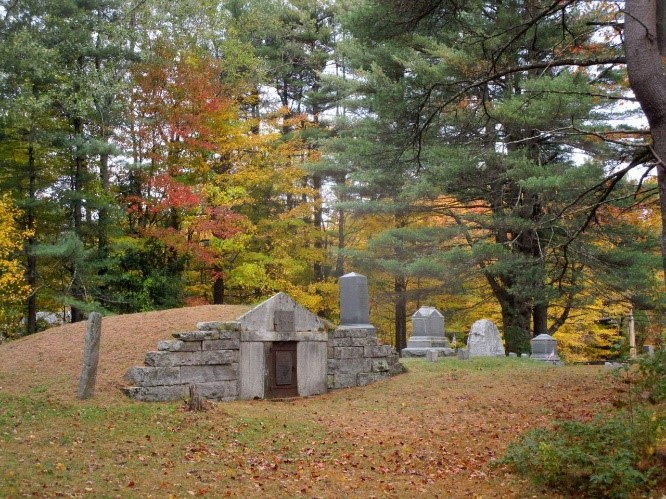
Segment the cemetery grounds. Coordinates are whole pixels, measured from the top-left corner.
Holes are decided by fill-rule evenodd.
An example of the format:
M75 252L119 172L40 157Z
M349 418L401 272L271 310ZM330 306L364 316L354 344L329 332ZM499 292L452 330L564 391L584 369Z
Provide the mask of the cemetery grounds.
M272 401L265 400L212 403L206 412L188 412L183 403L147 403L130 401L119 390L127 367L141 364L146 351L154 350L159 339L168 339L171 333L188 330L198 321L231 319L247 308L205 306L108 318L103 321L99 372L95 397L84 402L76 399L85 324L68 325L0 346L0 497L344 497L557 497L502 467L490 465L522 431L557 420L589 421L595 413L610 411L619 398L628 396L625 384L600 366L555 366L523 359L444 359L432 364L418 359L404 359L408 373L366 387L339 390L317 397Z

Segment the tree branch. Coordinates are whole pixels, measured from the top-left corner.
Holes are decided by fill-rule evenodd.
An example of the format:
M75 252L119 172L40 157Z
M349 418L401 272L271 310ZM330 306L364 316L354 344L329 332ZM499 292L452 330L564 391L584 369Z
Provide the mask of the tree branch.
M428 117L422 122L418 117L415 124L416 130L415 139L418 150L417 155L417 161L420 157L420 149L418 145L421 141L422 135L429 127L435 119L445 108L458 100L471 90L477 88L504 77L513 74L538 69L547 69L557 67L572 66L587 67L611 64L626 64L626 58L617 56L619 57L597 58L567 58L550 61L544 61L521 65L512 66L477 79L465 85L452 96L429 112ZM450 86L438 83L436 83L426 90L426 95L418 109L418 116L425 111L426 105L435 88L446 86Z

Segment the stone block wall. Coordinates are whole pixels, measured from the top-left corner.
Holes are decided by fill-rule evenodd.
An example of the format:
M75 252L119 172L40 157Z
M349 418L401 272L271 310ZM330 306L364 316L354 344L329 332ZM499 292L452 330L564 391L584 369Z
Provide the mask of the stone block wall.
M378 381L403 372L403 368L399 361L398 354L392 346L379 344L374 329L367 329L341 326L329 334L328 345L328 388L332 389L362 386Z
M188 398L188 386L196 384L199 392L204 398L227 401L239 399L264 398L267 383L266 348L273 341L297 341L298 393L303 396L320 394L332 389L365 386L404 371L394 347L379 344L374 329L341 326L331 333L306 331L300 332L244 331L239 321L229 322L209 322L197 324L197 331L176 333L173 340L158 341L157 351L146 353L143 366L133 366L125 375L131 386L122 389L131 398L143 401L170 401Z
M197 331L178 333L173 335L175 339L158 342L158 350L146 353L143 366L131 367L125 376L132 385L122 390L133 399L145 401L169 401L187 397L189 384L196 384L201 395L209 399L226 400L235 400L239 392L240 329L237 323L206 322L197 324Z

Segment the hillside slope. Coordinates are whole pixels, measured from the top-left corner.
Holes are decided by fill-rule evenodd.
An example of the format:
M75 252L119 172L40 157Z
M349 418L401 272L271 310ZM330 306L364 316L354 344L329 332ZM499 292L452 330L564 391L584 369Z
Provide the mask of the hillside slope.
M108 317L102 320L102 333L95 399L100 402L124 396L119 389L123 382L123 377L128 368L134 365L142 365L146 351L156 350L158 340L171 338L171 333L194 330L198 321L219 321L232 320L249 310L250 306L230 305L205 305L201 306ZM63 400L75 400L82 363L83 347L86 322L56 327L0 346L0 392L19 394L37 391L46 393L48 397Z

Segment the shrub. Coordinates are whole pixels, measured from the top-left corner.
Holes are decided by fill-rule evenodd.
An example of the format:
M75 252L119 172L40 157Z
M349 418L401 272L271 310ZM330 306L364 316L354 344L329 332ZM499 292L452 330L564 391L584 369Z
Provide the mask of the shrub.
M589 423L571 421L557 422L549 429L542 428L530 430L521 436L518 441L510 445L506 453L496 464L505 464L515 471L529 477L536 483L564 493L591 496L627 497L638 492L649 489L658 475L659 464L655 455L655 447L660 429L664 427L664 418L653 411L636 410L631 423L628 414L620 411L608 419L600 416Z
M637 361L638 367L638 378L636 385L640 395L654 404L658 404L666 401L666 350L658 350L651 356L646 356L642 357Z

